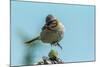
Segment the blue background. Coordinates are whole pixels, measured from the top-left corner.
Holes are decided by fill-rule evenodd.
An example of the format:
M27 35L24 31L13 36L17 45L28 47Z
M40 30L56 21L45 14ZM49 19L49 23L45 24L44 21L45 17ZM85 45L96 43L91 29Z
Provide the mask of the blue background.
M94 35L95 13L95 6L91 5L92 6L82 5L75 5L59 4L41 3L28 2L24 2L12 1L11 4L11 65L25 65L24 58L27 54L30 54L31 56L32 64L36 63L36 62L40 61L42 56L48 56L48 52L51 50L51 46L49 44L45 44L41 42L38 42L34 43L38 46L29 47L24 44L25 41L30 40L30 39L35 37L38 36L41 31L42 26L45 24L45 17L49 14L51 14L58 18L60 22L61 21L64 24L65 28L65 32L64 37L60 43L62 45L63 49L62 51L59 47L54 47L59 53L59 57L65 62L74 62L87 61L91 61L95 60L95 58L94 53L95 55L94 49L95 51L94 44Z

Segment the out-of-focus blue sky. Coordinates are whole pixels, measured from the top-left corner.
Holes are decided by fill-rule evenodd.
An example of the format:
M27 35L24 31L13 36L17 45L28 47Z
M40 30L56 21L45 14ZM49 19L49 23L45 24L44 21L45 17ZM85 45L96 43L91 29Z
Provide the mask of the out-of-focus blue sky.
M59 53L59 57L65 62L70 62L87 61L91 61L95 59L94 54L94 25L95 21L94 16L95 18L94 10L95 12L95 6L77 5L57 4L43 3L25 2L12 1L11 4L11 65L24 65L23 60L25 56L25 52L27 52L26 47L28 47L24 44L25 40L28 40L37 36L38 36L41 31L42 26L45 24L45 17L49 14L51 14L55 16L64 24L65 28L65 32L64 37L60 43L62 45L63 49L62 51L59 47L55 47L55 48ZM40 60L42 56L48 56L48 52L51 50L51 46L49 44L45 44L40 42L38 47L29 48L31 49L31 52L35 52L31 55L34 57L35 57L34 62L36 62Z

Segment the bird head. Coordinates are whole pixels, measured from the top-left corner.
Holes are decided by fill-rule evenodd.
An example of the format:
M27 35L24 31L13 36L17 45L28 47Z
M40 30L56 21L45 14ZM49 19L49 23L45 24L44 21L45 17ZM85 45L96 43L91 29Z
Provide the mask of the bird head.
M46 18L46 24L45 24L47 29L56 30L58 26L59 22L58 21L53 15L49 14Z

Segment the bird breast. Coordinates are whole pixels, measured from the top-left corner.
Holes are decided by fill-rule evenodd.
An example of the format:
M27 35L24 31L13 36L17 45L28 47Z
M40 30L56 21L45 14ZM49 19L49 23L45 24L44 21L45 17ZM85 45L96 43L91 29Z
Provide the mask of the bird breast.
M47 31L45 30L41 32L40 37L41 41L46 43L50 43L58 41L59 37L59 34L57 32L53 31Z

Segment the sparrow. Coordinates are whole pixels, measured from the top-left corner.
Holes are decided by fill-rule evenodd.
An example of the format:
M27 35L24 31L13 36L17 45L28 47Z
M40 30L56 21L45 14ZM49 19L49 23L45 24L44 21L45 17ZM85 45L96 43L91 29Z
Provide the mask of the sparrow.
M44 26L43 26L39 36L30 40L24 43L29 44L37 40L41 40L43 43L47 43L51 44L52 47L52 45L55 46L59 46L62 50L62 47L59 43L62 39L64 35L64 25L60 22L59 21L57 18L50 14L46 16L46 18Z

